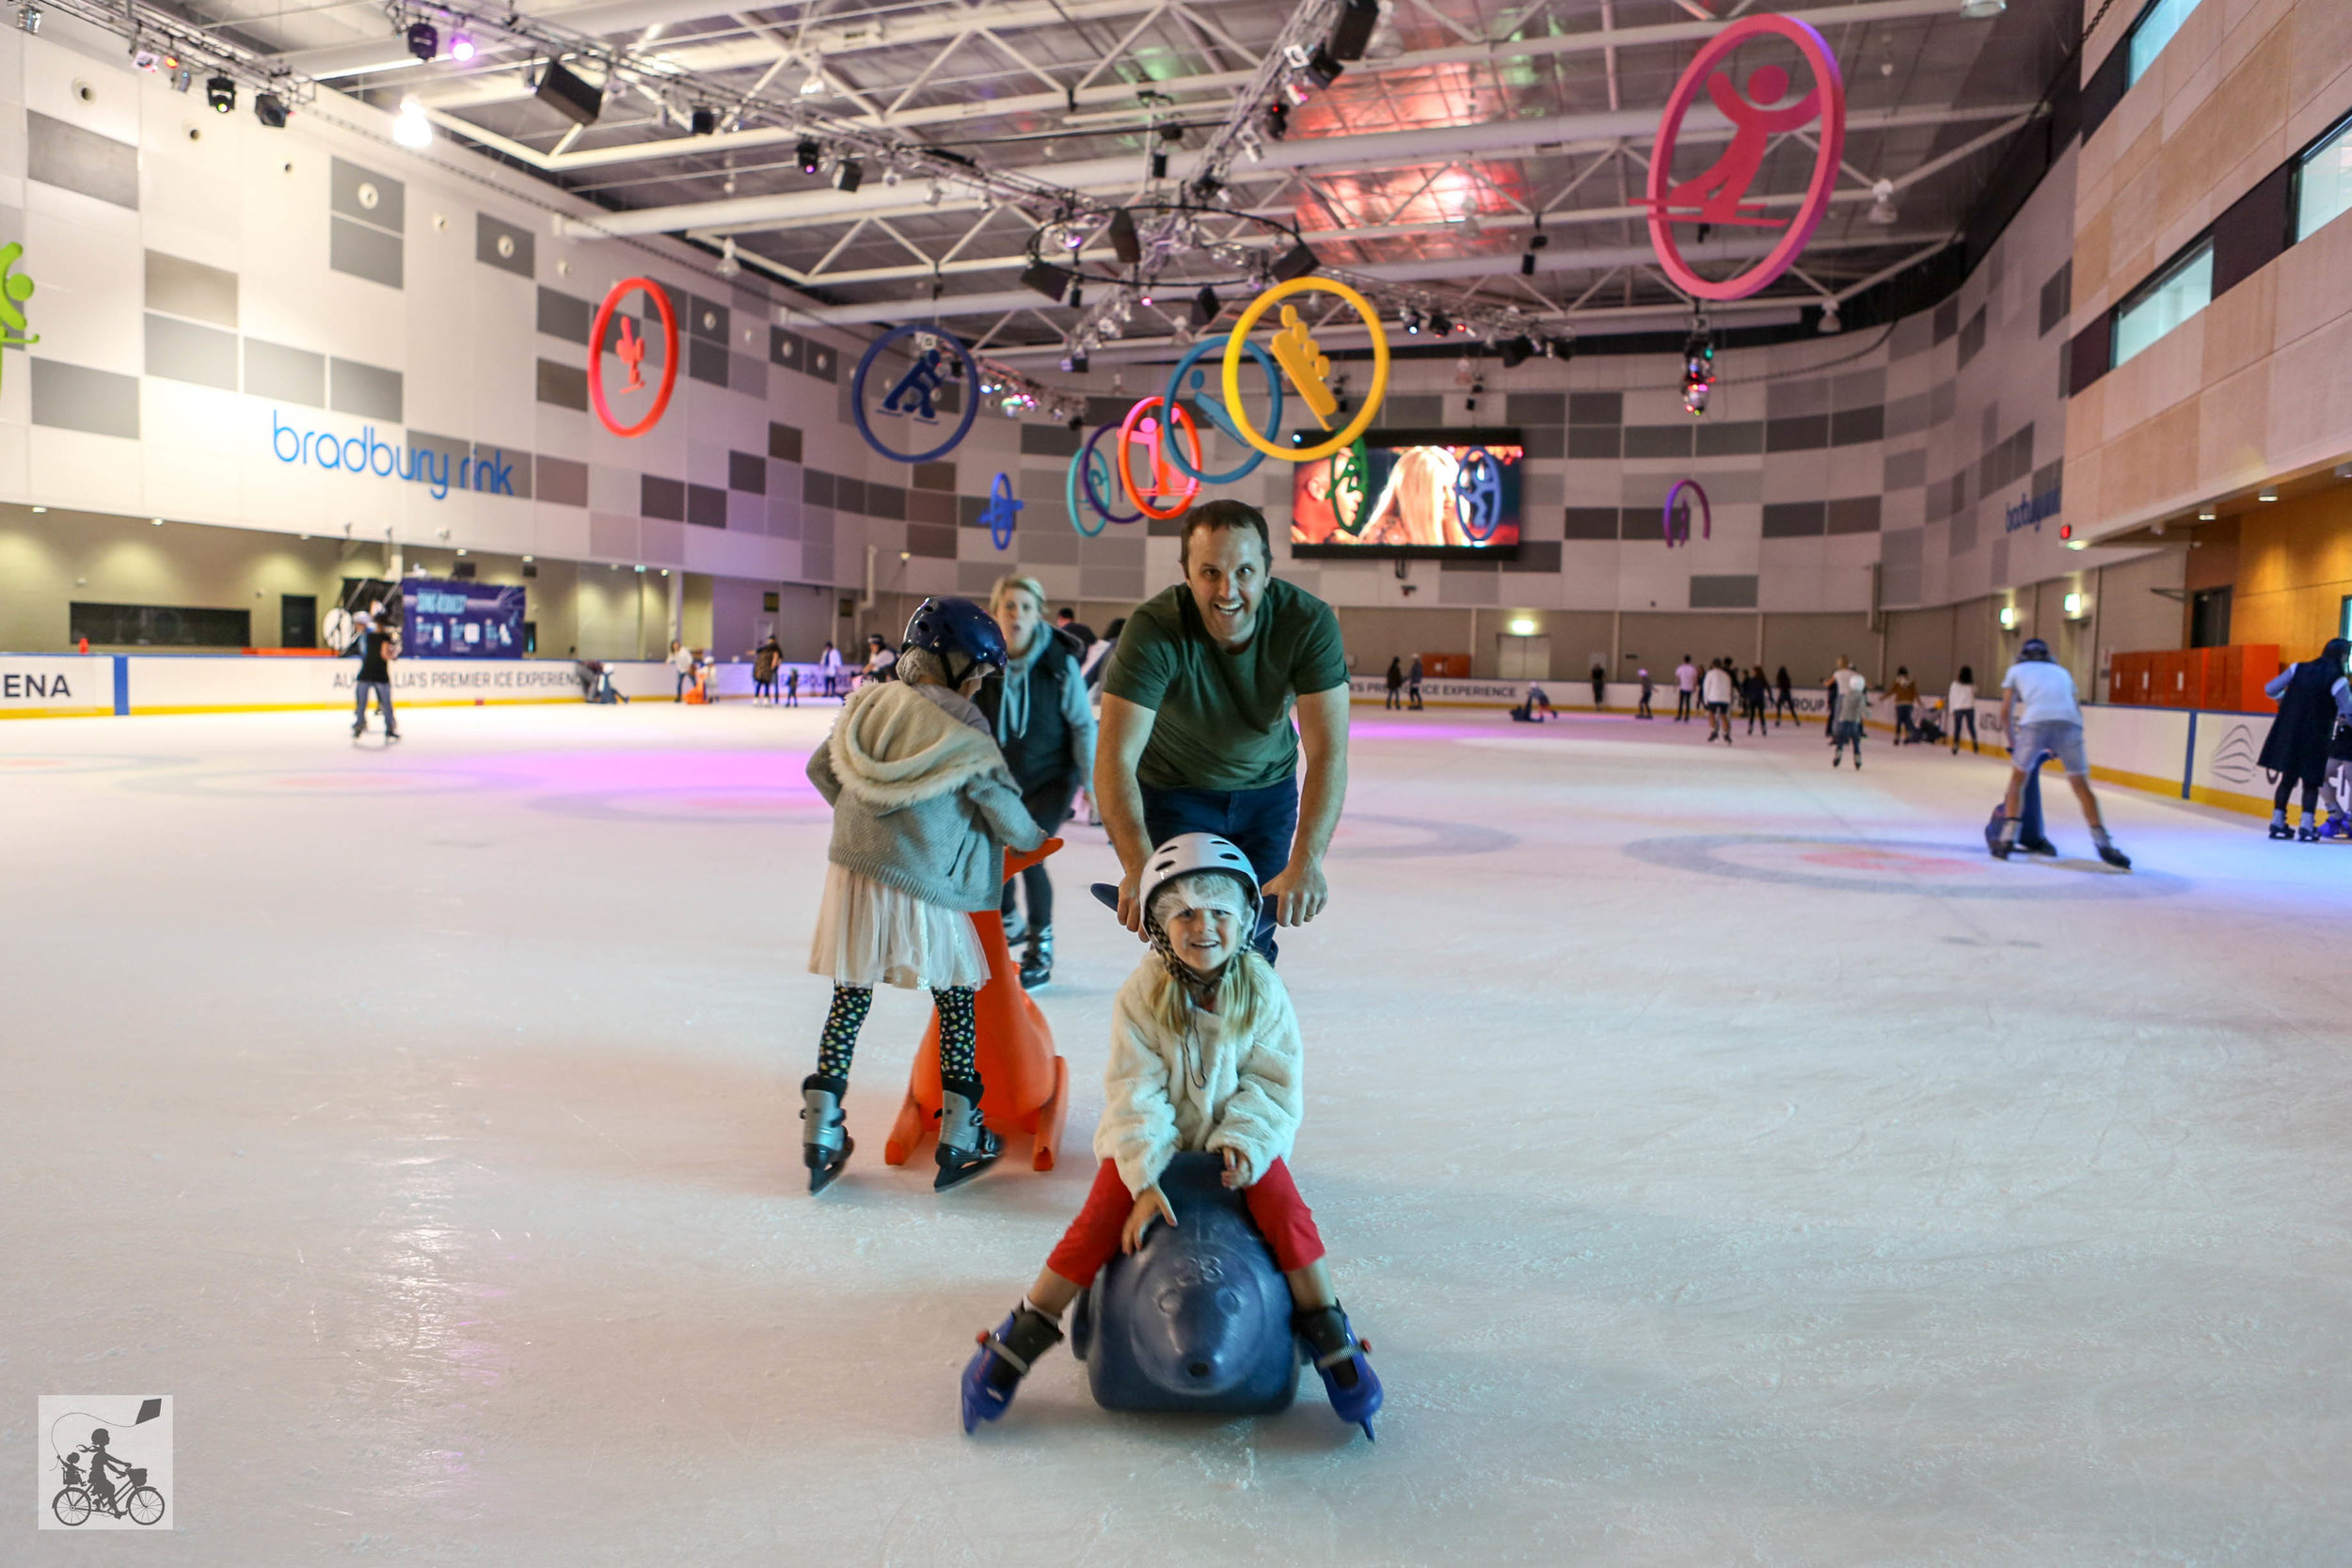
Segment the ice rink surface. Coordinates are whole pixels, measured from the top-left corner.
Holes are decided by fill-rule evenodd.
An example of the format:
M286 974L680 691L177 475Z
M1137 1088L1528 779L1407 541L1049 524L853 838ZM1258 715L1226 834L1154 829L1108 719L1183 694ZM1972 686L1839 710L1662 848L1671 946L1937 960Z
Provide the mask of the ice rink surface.
M1549 726L1359 707L1328 915L1285 937L1282 968L1307 1031L1308 1110L1294 1165L1389 1392L1376 1447L1333 1419L1311 1373L1287 1415L1231 1422L1103 1413L1065 1351L1042 1362L1003 1423L967 1439L955 1417L958 1369L1032 1275L1085 1190L1111 994L1141 952L1081 891L1115 868L1099 830L1076 828L1058 861L1060 972L1041 999L1078 1084L1070 1161L1033 1175L1025 1148L957 1194L880 1158L928 1003L885 991L867 1025L849 1107L859 1155L822 1199L805 1196L795 1114L828 988L803 971L830 819L801 772L833 709L415 709L399 750L353 747L333 713L0 724L0 1560L92 1563L882 1564L2332 1564L2352 1561L2352 847L2270 844L2249 819L2106 790L2131 877L2101 868L2062 787L2049 799L2061 862L1991 863L1979 835L2001 774L1987 761L1870 744L1867 772L1832 771L1818 727L1710 748L1697 727L1585 717ZM176 1398L176 1534L36 1538L29 1511L56 1485L35 1397L89 1390Z

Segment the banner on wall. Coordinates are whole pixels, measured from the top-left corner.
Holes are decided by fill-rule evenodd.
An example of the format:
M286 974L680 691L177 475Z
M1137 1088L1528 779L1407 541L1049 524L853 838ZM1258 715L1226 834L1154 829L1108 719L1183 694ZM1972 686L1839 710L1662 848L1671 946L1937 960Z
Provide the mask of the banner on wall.
M525 655L526 590L519 586L500 586L470 581L409 578L403 582L404 609L403 657L416 658L476 657L516 658Z

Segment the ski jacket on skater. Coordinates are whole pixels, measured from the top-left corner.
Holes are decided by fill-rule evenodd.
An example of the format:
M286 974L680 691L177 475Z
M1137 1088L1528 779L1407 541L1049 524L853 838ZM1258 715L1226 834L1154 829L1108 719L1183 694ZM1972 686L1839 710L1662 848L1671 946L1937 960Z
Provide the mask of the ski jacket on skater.
M1176 1151L1233 1149L1248 1161L1254 1178L1289 1156L1303 1112L1303 1050L1298 1025L1285 989L1269 968L1261 978L1265 1002L1250 1031L1233 1030L1224 1016L1192 1008L1190 1037L1169 1033L1155 1015L1163 988L1175 984L1159 957L1148 958L1123 984L1116 999L1105 1082L1105 1104L1093 1142L1098 1159L1114 1161L1131 1195L1155 1183Z

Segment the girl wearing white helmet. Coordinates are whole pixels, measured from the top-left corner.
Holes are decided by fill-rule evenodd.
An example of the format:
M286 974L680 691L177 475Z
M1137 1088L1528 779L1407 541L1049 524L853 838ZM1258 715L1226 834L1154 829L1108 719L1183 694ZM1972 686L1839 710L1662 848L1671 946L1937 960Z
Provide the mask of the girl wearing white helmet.
M1198 832L1173 837L1152 853L1138 882L1152 950L1118 992L1105 1083L1106 1104L1093 1142L1100 1164L1086 1203L1021 1303L983 1343L965 1370L962 1392L966 1431L1001 1415L1033 1360L1063 1338L1059 1317L1117 1250L1135 1251L1152 1219L1178 1223L1157 1180L1180 1149L1222 1153L1226 1186L1239 1190L1290 1286L1296 1331L1309 1341L1336 1413L1351 1423L1367 1422L1381 1405L1381 1387L1331 1289L1319 1231L1285 1164L1303 1112L1300 1034L1287 992L1272 967L1250 947L1262 897L1258 881L1243 851L1219 835ZM1116 908L1117 889L1098 887L1097 894Z

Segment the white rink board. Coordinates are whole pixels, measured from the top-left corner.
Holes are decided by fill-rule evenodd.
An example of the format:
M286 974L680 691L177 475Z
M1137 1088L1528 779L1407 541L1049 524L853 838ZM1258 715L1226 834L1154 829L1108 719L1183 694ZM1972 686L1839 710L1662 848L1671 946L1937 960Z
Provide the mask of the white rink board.
M115 659L107 655L0 655L0 718L62 717L110 715L115 711Z

